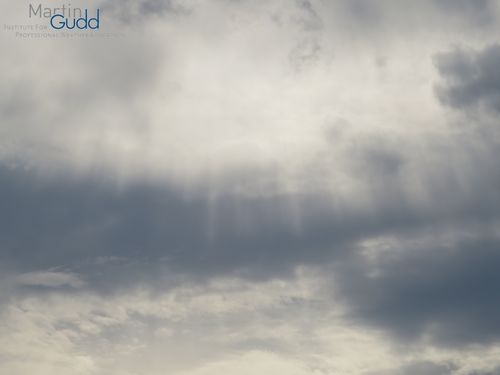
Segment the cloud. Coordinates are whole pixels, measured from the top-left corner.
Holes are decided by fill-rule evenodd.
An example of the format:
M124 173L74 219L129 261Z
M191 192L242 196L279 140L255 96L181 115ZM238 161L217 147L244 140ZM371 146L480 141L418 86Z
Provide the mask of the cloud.
M102 296L90 291L41 294L33 290L28 294L20 294L1 308L0 341L3 349L0 371L20 375L36 369L42 374L64 374L70 371L80 374L160 374L166 372L185 375L212 374L223 369L234 371L241 369L247 371L258 370L263 373L338 373L366 375L387 374L419 375L424 373L447 374L452 369L466 373L476 371L480 374L498 366L498 348L468 349L447 352L439 348L418 347L411 350L392 345L385 335L345 320L343 316L347 310L340 299L329 300L324 297L328 290L316 268L303 268L291 277L258 282L235 278L214 278L202 284L187 281L176 287L159 291L137 286L111 295Z
M45 295L33 294L18 298L2 309L1 341L10 340L4 351L0 370L18 375L38 367L41 374L49 373L62 374L68 371L69 359L74 358L75 372L85 374L133 374L138 373L157 374L167 371L178 374L207 374L222 369L245 368L249 371L259 369L264 372L288 370L303 373L309 371L320 372L332 365L335 369L351 371L372 361L375 357L389 360L389 354L363 333L343 326L335 318L335 311L330 308L328 318L322 314L315 318L318 312L311 307L323 303L315 297L318 286L313 274L306 273L290 279L258 283L235 279L214 279L203 285L184 284L167 292L153 293L147 289L129 289L125 292L103 297L87 292ZM364 348L365 359L353 363L344 359L353 355L343 348L347 339L351 348ZM323 331L314 325L321 320L328 321L329 328ZM334 337L344 338L341 346ZM324 344L332 339L333 346Z
M38 286L50 288L58 288L63 287L80 288L86 284L76 275L62 272L46 271L41 271L39 272L32 272L21 274L16 277L16 283L20 285L27 286Z
M116 22L117 18L122 24L122 27L133 26L139 25L143 22L148 21L152 18L163 18L171 14L175 16L183 15L189 12L189 8L185 6L187 2L182 2L174 0L153 0L129 1L123 2L112 0L104 0L100 2L102 10L107 15L112 15L112 17Z
M495 20L495 5L493 1L489 0L481 0L477 1L473 4L466 0L435 0L433 1L437 8L443 11L448 15L459 15L470 20L476 27L483 27L492 24Z
M500 60L500 46L496 44L485 47L481 51L457 49L451 52L439 55L436 60L436 64L445 83L438 87L438 94L441 101L445 104L455 108L465 110L484 109L498 113L500 112L500 78L497 67Z
M495 294L496 270L500 261L497 250L500 241L495 238L487 239L486 234L475 239L461 240L453 240L453 233L451 243L439 245L439 241L431 236L430 243L422 243L400 240L388 245L389 249L373 262L360 259L353 260L350 264L339 266L338 275L342 275L338 284L344 297L351 303L353 318L387 329L404 342L423 340L431 340L444 345L458 345L485 344L498 341L500 337L500 330L494 321L500 310L500 303ZM379 246L384 245L383 238Z
M406 365L396 370L392 371L385 371L379 374L402 375L439 375L452 374L454 370L453 366L447 365L438 364L430 362L415 362ZM368 374L373 375L380 373L370 373Z
M0 343L0 370L10 374L165 374L193 375L229 372L320 374L460 374L492 372L498 366L499 300L496 296L500 215L498 153L498 79L497 5L490 1L468 2L443 0L409 1L232 1L105 1L95 2L103 7L104 23L121 38L84 40L19 40L5 32L0 37L9 52L0 64L0 260L2 269ZM13 18L23 20L24 4L1 4Z

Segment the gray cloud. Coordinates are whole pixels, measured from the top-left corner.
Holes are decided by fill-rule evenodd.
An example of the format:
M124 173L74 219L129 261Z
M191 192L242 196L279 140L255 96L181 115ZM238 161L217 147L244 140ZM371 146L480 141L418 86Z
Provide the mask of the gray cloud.
M500 62L500 46L495 44L487 47L480 51L458 49L454 51L438 56L436 63L444 82L437 90L440 100L445 104L455 108L467 110L483 108L497 113L500 112L500 75L498 72L498 66Z
M469 374L467 375L496 375L500 374L500 369L494 369L491 371L476 371L472 372Z
M462 17L467 18L476 26L483 26L491 25L495 20L495 9L494 2L490 0L481 0L472 2L468 0L435 0L433 1L439 10L443 11L446 15L456 16L458 15Z
M54 271L44 271L42 272L32 272L18 275L15 279L19 285L28 286L38 286L50 288L58 288L67 286L74 288L78 288L83 287L84 283L79 277L74 274Z
M146 20L153 18L162 18L172 14L176 16L188 13L189 11L182 3L176 0L156 0L126 1L104 0L101 3L102 10L114 20L118 20L125 26L135 26L139 25Z
M474 344L487 345L498 343L500 339L500 329L495 318L500 312L500 300L496 294L497 270L500 264L498 229L499 218L497 192L500 187L500 180L489 160L493 160L498 148L494 134L498 134L490 125L489 118L497 119L497 85L495 63L499 48L494 44L480 52L458 50L440 55L437 59L437 67L445 82L438 90L441 102L458 110L459 114L464 114L470 130L459 131L457 141L463 152L473 156L469 159L476 167L468 163L462 164L461 177L449 175L443 180L446 199L453 197L469 201L465 210L453 214L454 222L434 229L413 226L414 232L393 231L391 236L382 237L367 247L351 253L353 257L334 266L337 278L335 283L352 309L350 318L386 330L403 343L431 342L443 347L462 347ZM368 168L378 174L389 176L389 170L382 171L394 163L385 162L376 168L378 158L367 157L375 164ZM445 209L439 194L434 194L433 201L441 214ZM462 189L457 183L462 177L473 185ZM479 153L469 146L476 142L484 149ZM433 177L426 180L429 185L440 180ZM486 109L487 116L482 116L478 109ZM469 195L473 190L480 193L473 198ZM469 167L473 174L463 173ZM401 172L401 162L395 170ZM475 115L470 117L471 111L475 111Z
M250 266L254 271L286 269L302 262L316 263L349 250L357 241L386 233L412 230L445 223L473 220L488 221L496 217L498 202L490 201L484 205L475 194L490 194L491 185L487 190L458 192L416 213L415 204L407 200L402 186L406 167L395 154L385 148L365 145L353 160L353 168L361 183L369 186L370 201L361 206L357 205L347 196L334 204L329 196L314 189L300 193L280 193L267 196L244 196L222 189L213 199L202 190L213 190L206 184L201 190L186 194L167 183L131 183L119 189L99 174L85 176L39 178L34 170L3 168L1 193L4 198L1 211L10 213L2 217L4 256L8 259L45 268L88 261L98 257L130 258L147 262L164 258L167 264L193 269L199 272L211 270L229 271ZM259 179L266 181L272 171L250 171L233 176L239 184L258 184ZM440 189L429 191L432 200L440 198ZM231 178L221 176L222 181L229 185Z
M339 283L342 293L352 305L355 318L386 329L405 342L417 341L426 337L445 345L467 345L477 343L483 344L498 341L500 337L500 327L496 322L496 317L500 312L500 300L496 292L498 281L497 270L500 264L498 249L500 242L497 238L488 238L484 235L477 239L465 240L449 245L428 244L421 246L403 242L394 243L395 252L379 258L374 265L359 258L338 267Z
M367 373L367 375L383 375L381 374L390 375L441 375L452 374L455 369L455 366L446 365L429 362L415 362L406 365L401 368L395 370L373 373Z
M111 25L128 34L123 39L16 45L2 63L0 98L0 265L2 273L0 314L11 319L2 329L15 337L18 328L28 336L20 348L32 341L29 335L59 342L73 354L75 335L89 348L121 341L128 324L144 342L174 349L177 337L187 337L189 350L201 331L226 338L217 344L208 334L207 358L217 352L289 352L312 365L303 372L342 373L315 352L328 334L335 336L337 355L354 360L338 346L343 346L342 325L330 329L331 310L352 330L382 332L384 343L410 352L383 366L392 375L445 375L457 370L453 361L431 362L419 349L466 351L473 344L485 351L500 343L500 299L496 292L499 265L500 177L496 124L500 110L499 45L480 46L486 36L493 38L497 7L492 1L379 1L239 1L187 2L148 0L135 2L101 1ZM279 288L269 297L260 287L266 282L289 286L305 267L322 287L306 298L295 286L291 297ZM175 331L179 317L169 315L172 305L186 315L192 299L181 297L193 288L197 318ZM237 278L257 289L233 307L240 290L232 284ZM227 290L212 293L196 287L227 277ZM456 109L456 118L471 125L463 128L443 121L446 106ZM171 303L158 312L154 298L177 288ZM432 56L462 38L473 46ZM283 328L272 337L248 331L272 326ZM260 353L255 356L282 365L282 359ZM120 303L94 311L107 298ZM29 304L47 299L43 313ZM248 303L258 295L265 300L259 307ZM219 362L214 373L231 372ZM435 67L441 79L433 93ZM210 366L194 374L212 374ZM207 330L206 310L213 315ZM56 308L48 324L45 314ZM348 332L353 343L359 332ZM267 326L259 327L260 318L265 318ZM102 373L89 368L85 374ZM78 316L79 306L88 312ZM277 299L279 308L268 305Z

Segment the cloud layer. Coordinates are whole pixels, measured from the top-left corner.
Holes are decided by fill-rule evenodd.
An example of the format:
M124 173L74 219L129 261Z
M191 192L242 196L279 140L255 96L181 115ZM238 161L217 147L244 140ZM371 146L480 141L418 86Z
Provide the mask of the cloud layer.
M498 167L500 94L497 4L492 1L393 1L136 1L102 0L86 5L102 7L104 31L115 33L109 38L75 39L20 37L4 28L0 41L7 54L0 63L0 348L0 372L12 374L212 375L223 372L240 374L485 375L499 372L500 300L497 294L500 233L500 171ZM1 2L0 12L12 16L4 23L26 23L24 3Z

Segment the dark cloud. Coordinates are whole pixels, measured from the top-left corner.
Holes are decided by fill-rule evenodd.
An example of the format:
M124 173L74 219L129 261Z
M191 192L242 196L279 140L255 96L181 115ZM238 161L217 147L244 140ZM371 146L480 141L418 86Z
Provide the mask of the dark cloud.
M364 23L371 27L380 26L383 21L383 17L387 15L387 14L384 10L383 4L378 4L368 0L354 0L345 2L348 12L353 15Z
M4 169L2 173L1 198L1 239L3 260L29 270L62 266L90 273L87 277L99 277L95 273L114 270L118 279L125 276L134 283L133 272L140 279L163 266L193 274L228 273L241 269L253 269L250 275L277 273L300 261L317 261L331 252L331 245L334 237L338 246L359 235L359 231L332 219L331 214L323 209L319 198L305 197L302 203L315 212L301 232L295 229L289 218L292 213L286 197L263 199L243 199L228 195L219 197L213 208L204 196L183 197L183 193L169 188L139 184L119 190L94 178L74 180L63 178L40 180L29 173ZM106 272L102 277L107 280L113 272ZM365 223L369 228L373 224Z
M490 371L475 371L468 374L469 375L500 375L500 368L497 368Z
M500 342L500 328L496 318L500 313L500 298L496 290L500 282L497 271L500 265L500 241L496 230L500 215L498 195L500 180L495 167L489 160L494 160L499 148L492 136L490 140L481 130L459 135L456 139L463 153L469 156L459 171L442 164L438 169L441 176L431 173L424 181L430 191L432 204L441 214L457 204L464 209L450 215L449 225L434 228L412 225L413 232L393 227L392 235L380 240L387 241L390 251L376 253L374 259L359 250L350 253L352 258L345 258L334 265L335 285L352 309L349 318L378 328L390 333L401 342L412 343L428 340L437 345L460 347L476 344L489 344ZM479 52L459 50L440 55L435 61L445 83L437 89L442 102L468 114L472 110L484 109L495 116L500 110L500 83L497 66L500 61L500 46L492 45ZM404 175L409 154L400 152L386 143L373 147L368 143L359 148L362 154L351 152L354 161L357 154L360 160L353 164L368 172L373 187L380 183L381 190L389 191L393 199L397 199L398 179ZM473 123L483 129L489 127L476 115ZM394 373L408 374L419 373L409 369ZM390 204L391 198L382 199L385 209ZM437 224L438 215L428 218ZM422 373L435 373L428 369ZM405 205L398 201L399 208Z
M359 151L352 153L353 172L367 188L364 205L357 204L355 195L336 200L314 188L302 193L281 193L251 196L232 193L231 184L238 190L247 185L266 186L274 171L249 170L217 177L217 184L226 187L213 195L210 184L186 193L165 182L131 182L119 187L113 184L111 176L99 173L75 176L70 174L42 176L35 170L5 167L1 169L0 201L1 255L3 261L25 272L44 270L59 267L83 276L84 281L105 289L141 282L149 282L166 271L189 274L193 278L233 274L255 279L282 276L298 265L317 265L334 260L357 264L352 255L360 241L385 235L402 235L419 233L427 228L440 228L447 230L472 224L484 226L496 219L500 204L493 194L499 184L494 174L488 174L490 181L479 175L474 189L452 192L453 182L436 182L436 186L428 185L431 204L422 209L408 198L402 188L408 162L390 145L358 140ZM355 281L362 286L372 281L361 278ZM409 321L409 329L421 323ZM360 291L354 290L352 294L355 300ZM441 178L448 179L448 175L441 173ZM427 253L431 262L433 253ZM310 174L319 172L311 168ZM352 285L348 278L345 285Z
M491 0L479 0L475 1L465 0L433 0L434 3L440 11L442 11L444 16L459 16L468 20L477 27L478 26L485 26L493 23L495 19L494 5Z
M375 2L366 0L341 0L332 2L334 11L331 17L349 31L351 35L358 35L371 40L376 39L382 35L388 40L394 37L395 33L404 34L411 38L415 35L415 30L420 30L426 33L430 31L438 33L448 30L460 34L466 30L471 33L477 33L490 32L496 28L497 13L495 3L489 0L472 1L468 0L424 0L417 2L407 0L396 2L385 0Z
M353 308L352 313L355 318L386 329L404 342L415 342L423 338L429 338L441 344L455 346L496 342L500 339L500 326L496 317L500 314L500 297L496 290L500 280L497 270L500 265L500 240L496 237L483 234L476 238L460 240L453 244L441 244L438 238L422 245L415 241L398 241L393 246L393 251L379 257L374 263L358 258L354 259L338 268L339 282L340 289ZM426 237L423 233L417 238ZM463 228L464 232L471 229Z
M315 263L347 251L356 239L385 229L389 222L398 222L398 212L381 224L372 216L360 221L357 213L348 212L338 215L325 203L327 198L315 195L244 198L225 193L212 202L202 194L185 198L184 193L168 187L148 184L135 184L118 190L99 178L59 178L40 179L29 172L4 168L2 172L1 199L2 254L3 260L29 270L63 266L81 272L91 273L87 277L99 277L93 273L114 270L118 279L125 276L134 283L133 273L140 278L163 266L196 275L230 273L240 270L249 277L264 277L276 275L300 263ZM295 207L291 202L292 198L298 200L301 222L298 228L293 219ZM106 272L103 276L107 280L113 272Z
M440 99L443 103L454 108L466 110L471 110L484 109L498 113L500 112L500 73L498 67L500 63L500 46L496 44L487 47L480 51L457 49L451 52L439 55L436 59L436 65L444 81L442 85L437 88L437 92Z
M454 366L442 364L438 364L430 362L415 362L404 366L398 369L390 371L379 372L373 373L371 372L365 375L445 375L450 374L454 371Z

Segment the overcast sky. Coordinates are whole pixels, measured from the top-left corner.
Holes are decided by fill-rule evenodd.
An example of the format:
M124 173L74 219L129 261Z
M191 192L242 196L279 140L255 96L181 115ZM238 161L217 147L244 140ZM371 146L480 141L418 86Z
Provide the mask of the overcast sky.
M500 371L500 1L481 0L76 0L70 6L100 10L101 29L91 37L46 37L12 29L16 25L45 25L48 19L28 17L29 1L0 0L0 374L18 375L499 375ZM63 5L50 0L42 8Z

